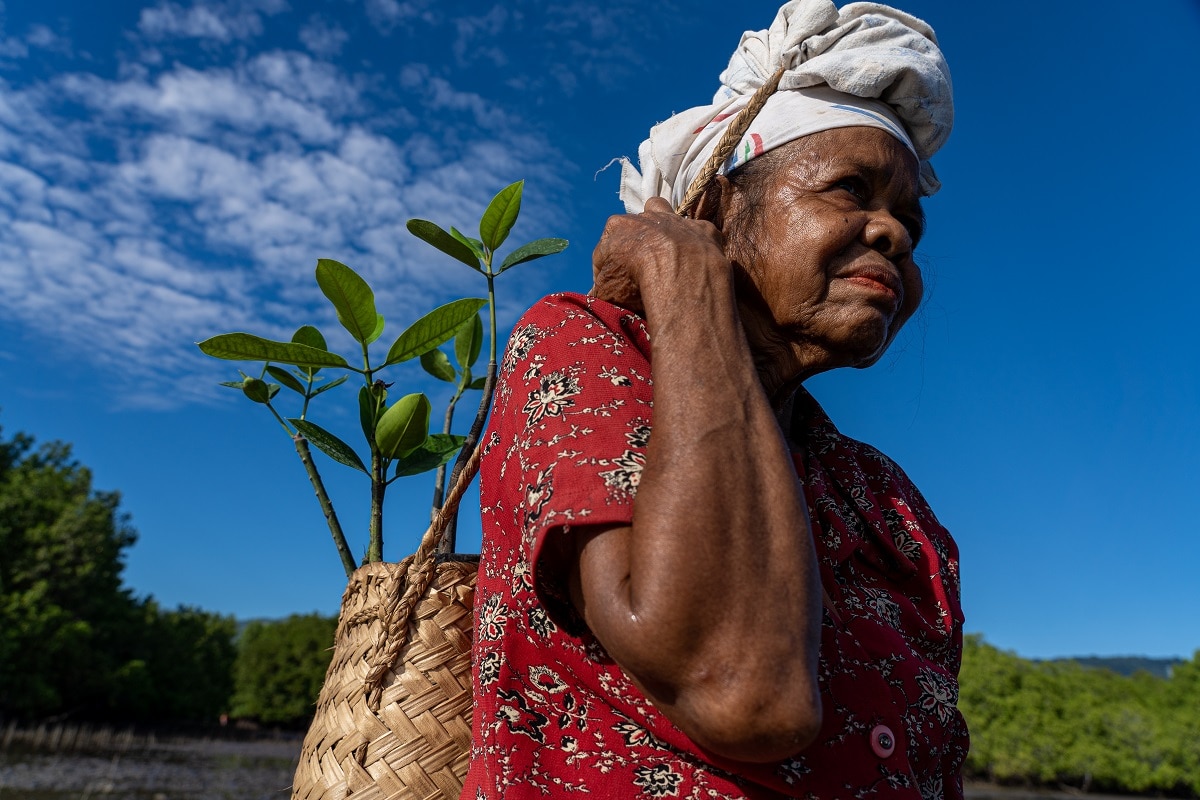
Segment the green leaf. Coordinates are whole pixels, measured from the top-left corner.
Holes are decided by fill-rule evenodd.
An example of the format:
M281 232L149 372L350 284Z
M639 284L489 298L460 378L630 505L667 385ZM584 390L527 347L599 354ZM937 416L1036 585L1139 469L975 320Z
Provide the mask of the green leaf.
M482 242L477 239L465 235L452 226L450 230L451 235L458 240L469 247L472 251L479 259L483 259L484 255L484 250Z
M286 370L276 366L268 365L265 370L283 385L292 390L302 395L306 394L305 387L290 373Z
M457 362L462 368L466 369L474 365L478 359L484 338L482 320L477 312L472 323L467 323L459 332L455 340L455 350Z
M244 381L227 381L223 382L220 382L219 385L236 389L240 391L242 390L244 385Z
M472 381L469 385L468 389L480 390L484 389L486 384L486 377L481 377Z
M397 459L395 475L399 477L411 476L435 469L450 462L466 440L465 436L445 434L431 434L423 444L405 456Z
M268 399L273 399L279 392L281 387L277 384L272 383L268 383Z
M470 247L453 237L434 223L420 219L410 219L406 226L409 232L441 251L478 271L482 271L480 260L472 251Z
M340 377L323 386L320 387L313 391L311 396L314 397L340 385L348 380L348 376L340 376Z
M295 343L307 345L322 350L328 350L328 346L324 337L316 327L309 325L303 325L293 335L291 341ZM306 367L305 370L310 378L314 377L319 370L317 367Z
M377 319L375 328L369 336L365 343L370 344L377 340L381 335L385 327L385 319L382 314L377 314Z
M460 327L469 320L488 301L478 298L466 298L450 302L430 312L418 320L401 334L389 350L386 360L382 367L408 360L423 354L434 348L438 347L456 335Z
M257 403L264 404L270 400L271 395L269 385L265 382L257 378L247 377L242 384L242 390L246 397Z
M339 438L316 424L302 419L294 418L289 420L301 434L320 450L335 461L369 474L360 458L352 448Z
M394 458L406 455L421 445L427 437L431 407L429 400L423 393L405 395L386 410L378 422L375 433L375 440L385 458Z
M380 318L376 310L374 295L368 284L349 267L330 259L319 259L316 270L316 279L322 292L334 306L340 323L359 342L368 343L372 334L380 324Z
M215 336L197 344L199 349L207 355L225 360L277 362L302 367L336 367L353 369L341 356L305 344L277 342L246 333L230 333Z
M456 376L456 372L445 353L438 349L434 349L421 355L420 360L423 369L429 374L443 381L454 382Z
M545 256L559 253L566 249L569 243L566 239L556 238L541 238L528 243L516 249L505 258L496 274L499 274L512 267Z
M322 350L328 350L328 346L324 337L319 330L315 326L305 325L297 329L290 340L294 343L302 344Z
M524 181L522 180L505 187L490 202L480 222L480 238L484 246L493 252L497 250L507 237L519 213Z
M370 387L364 386L359 389L358 399L361 428L368 442L373 439L376 422L376 401Z

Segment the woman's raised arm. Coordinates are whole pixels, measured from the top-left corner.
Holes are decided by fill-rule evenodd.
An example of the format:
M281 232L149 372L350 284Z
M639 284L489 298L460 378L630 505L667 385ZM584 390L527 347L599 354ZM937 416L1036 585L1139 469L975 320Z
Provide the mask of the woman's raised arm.
M722 235L710 223L676 217L666 202L655 197L643 214L612 217L594 254L595 295L645 311L653 347L654 425L630 526L577 531L570 586L573 602L597 638L661 711L698 744L720 756L743 761L774 761L798 752L817 735L822 717L816 674L819 644L821 591L805 502L784 437L754 366L737 309L731 263L724 257Z

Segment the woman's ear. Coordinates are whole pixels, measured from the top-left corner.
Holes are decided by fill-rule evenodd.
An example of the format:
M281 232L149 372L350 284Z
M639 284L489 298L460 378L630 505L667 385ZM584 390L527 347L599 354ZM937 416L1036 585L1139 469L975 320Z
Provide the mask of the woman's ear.
M717 175L708 185L698 201L693 215L694 219L709 221L719 230L724 230L724 225L729 216L729 211L734 191L732 184L725 175Z

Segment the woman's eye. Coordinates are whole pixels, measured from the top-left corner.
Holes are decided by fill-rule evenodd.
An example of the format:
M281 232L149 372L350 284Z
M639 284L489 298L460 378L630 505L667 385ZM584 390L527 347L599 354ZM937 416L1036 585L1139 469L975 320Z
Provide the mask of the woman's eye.
M846 191L859 200L866 200L869 194L866 182L859 178L855 177L849 177L838 180L835 184L836 188Z

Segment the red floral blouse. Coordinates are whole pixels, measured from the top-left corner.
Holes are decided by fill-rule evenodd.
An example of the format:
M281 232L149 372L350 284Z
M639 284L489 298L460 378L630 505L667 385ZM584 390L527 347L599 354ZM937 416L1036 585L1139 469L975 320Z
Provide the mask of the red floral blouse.
M504 358L481 471L483 542L476 600L474 741L464 800L560 797L570 790L601 798L962 798L960 771L968 746L966 727L956 707L962 630L956 545L899 467L875 449L841 435L806 391L800 393L798 413L809 420L794 457L810 509L826 600L818 671L825 717L818 739L800 754L776 764L746 764L720 759L696 746L645 698L587 629L566 598L566 577L542 565L546 541L570 536L573 524L628 525L652 429L651 347L643 319L612 304L569 293L541 300L515 327Z

